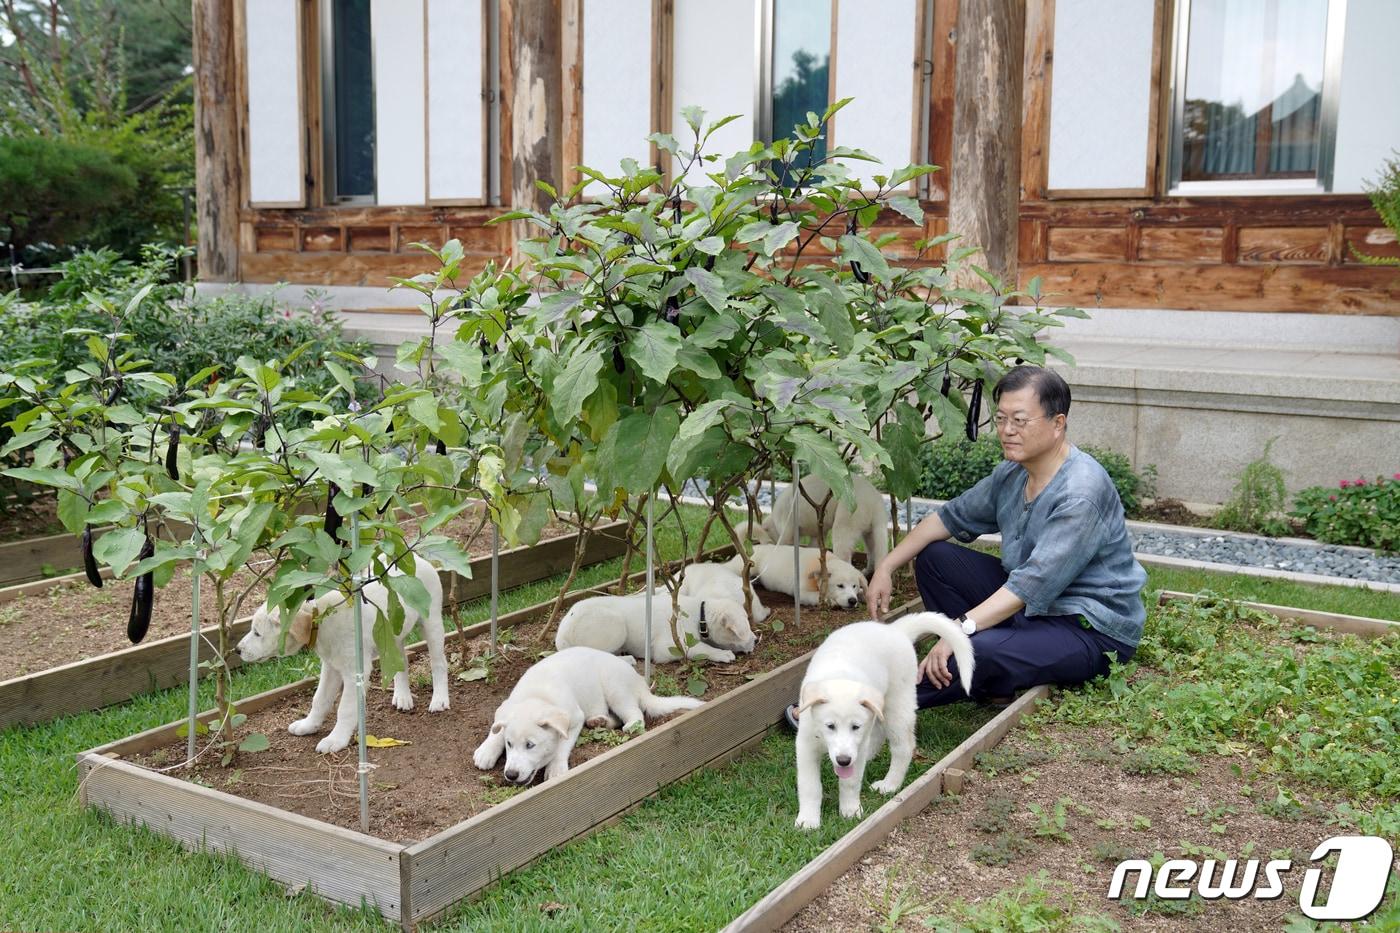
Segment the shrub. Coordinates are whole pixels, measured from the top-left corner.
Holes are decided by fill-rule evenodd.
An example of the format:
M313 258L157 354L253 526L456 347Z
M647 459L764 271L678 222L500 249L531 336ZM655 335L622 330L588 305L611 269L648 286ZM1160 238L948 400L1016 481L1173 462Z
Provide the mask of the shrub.
M951 499L962 493L990 474L1003 458L1001 447L994 434L984 434L974 443L960 437L956 439L943 438L920 446L921 476L918 495L939 499Z
M1126 515L1130 517L1140 514L1142 499L1152 497L1155 493L1156 467L1152 465L1146 466L1141 474L1135 471L1128 456L1108 449L1084 445L1080 449L1095 459L1107 472L1120 498Z
M1400 159L1390 158L1383 163L1377 180L1365 187L1374 208L1382 220L1392 233L1400 237ZM1381 256L1364 253L1349 244L1351 256L1365 264L1395 266L1400 265L1400 258Z
M1286 504L1286 491L1282 472L1270 459L1271 446L1278 438L1271 438L1266 444L1262 455L1245 467L1229 499L1215 516L1214 523L1224 529L1258 534L1277 535L1287 533L1290 529L1282 515Z
M0 237L12 245L22 260L25 250L33 244L62 245L82 238L100 220L114 214L135 194L138 184L137 175L110 152L97 147L40 136L0 137Z
M1360 478L1353 481L1342 480L1337 488L1311 487L1300 492L1295 499L1295 509L1288 514L1302 520L1308 534L1326 543L1360 546L1391 552L1400 550L1400 472L1390 478L1378 477L1371 484Z

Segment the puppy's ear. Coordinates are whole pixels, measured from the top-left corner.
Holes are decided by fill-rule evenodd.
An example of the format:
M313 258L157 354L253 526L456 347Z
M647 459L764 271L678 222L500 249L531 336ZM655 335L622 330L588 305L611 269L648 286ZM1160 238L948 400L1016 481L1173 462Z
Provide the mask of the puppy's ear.
M829 698L819 689L803 690L799 700L799 705L796 712L799 716L808 709L816 705L829 702Z
M884 721L883 710L883 705L880 699L872 696L868 696L861 699L860 704L869 709L880 723Z
M569 733L569 716L562 710L557 710L542 718L538 723L541 727L553 729L562 737L567 737Z
M307 604L300 609L293 619L287 634L286 654L290 654L311 643L314 629L314 611L311 604Z
M505 722L494 722L489 731L491 735L499 734L505 727Z

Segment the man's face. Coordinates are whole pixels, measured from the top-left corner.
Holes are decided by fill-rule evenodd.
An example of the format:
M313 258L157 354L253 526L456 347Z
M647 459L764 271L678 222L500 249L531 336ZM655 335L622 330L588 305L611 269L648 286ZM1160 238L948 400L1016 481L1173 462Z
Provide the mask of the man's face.
M1005 458L1020 463L1033 460L1056 448L1064 436L1064 416L1047 417L1033 386L1016 391L1003 393L997 407L994 418Z

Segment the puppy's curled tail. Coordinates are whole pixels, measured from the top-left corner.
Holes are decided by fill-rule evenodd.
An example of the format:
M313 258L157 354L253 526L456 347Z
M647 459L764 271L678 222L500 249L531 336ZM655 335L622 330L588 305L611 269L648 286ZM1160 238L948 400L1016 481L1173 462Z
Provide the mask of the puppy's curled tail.
M674 697L663 697L657 696L646 690L639 700L643 711L647 717L659 717L683 710L692 709L703 705L703 701L697 698L680 696Z
M951 644L958 668L959 678L965 692L970 695L972 679L975 664L971 640L961 629L959 623L938 612L923 612L906 615L888 624L905 635L914 643L929 635L937 635Z

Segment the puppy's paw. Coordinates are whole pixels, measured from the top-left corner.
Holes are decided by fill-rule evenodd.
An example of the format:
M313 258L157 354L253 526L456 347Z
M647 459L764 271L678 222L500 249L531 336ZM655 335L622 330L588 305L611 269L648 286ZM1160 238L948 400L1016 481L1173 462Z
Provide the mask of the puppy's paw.
M840 814L843 818L852 819L860 819L863 815L863 808L860 802L858 801L852 805L841 804L840 809Z
M803 830L814 830L820 828L820 818L819 814L799 813L795 823L796 828Z
M320 722L308 717L290 723L287 728L289 733L300 736L313 734L319 730L321 726Z
M889 779L884 779L870 784L871 789L884 795L890 795L896 793L900 788L900 784Z
M544 780L549 781L564 776L569 770L568 764L566 763L561 766L556 766L552 763L546 767L544 775Z
M731 663L737 658L734 652L727 650L720 649L715 651L709 660L719 663Z
M476 768L480 770L492 770L499 758L499 752L494 752L484 744L476 749L473 756L473 762Z
M430 703L429 712L440 712L450 709L450 698L445 695L440 697L435 695Z
M616 729L620 724L620 720L614 716L610 715L600 716L591 718L585 721L584 725L588 728Z
M346 748L349 743L349 736L341 736L333 732L321 740L316 747L317 754L326 754L338 752Z
M415 702L411 693L407 691L400 692L396 689L393 699L393 704L395 708L401 711L411 711L415 706Z

